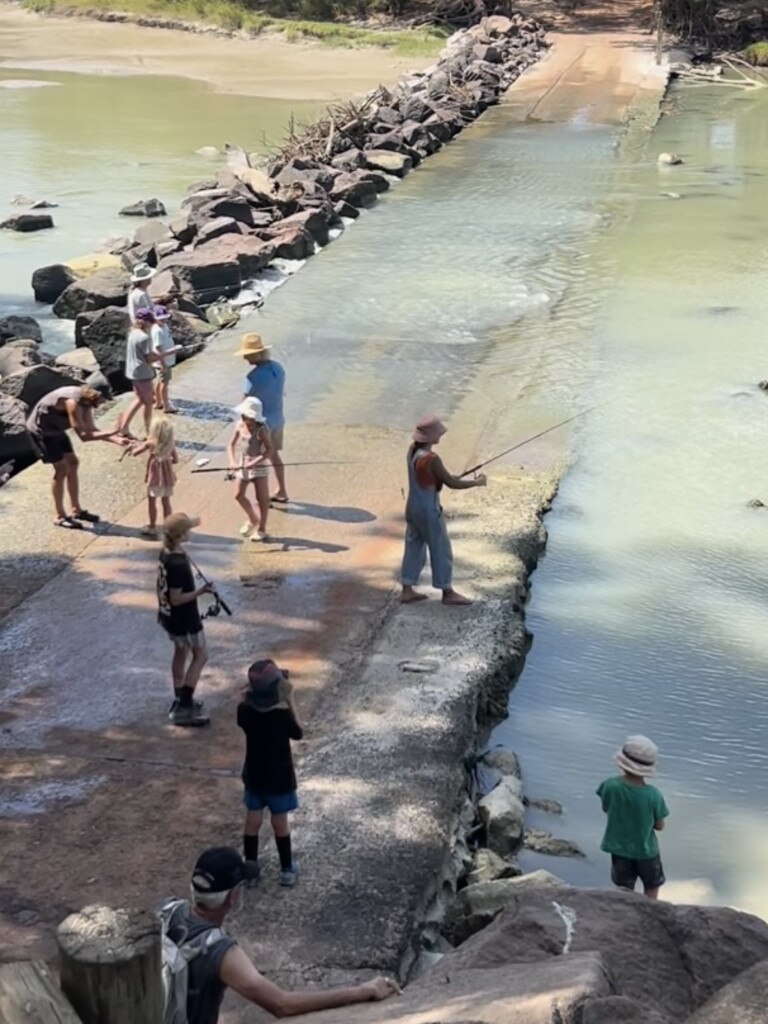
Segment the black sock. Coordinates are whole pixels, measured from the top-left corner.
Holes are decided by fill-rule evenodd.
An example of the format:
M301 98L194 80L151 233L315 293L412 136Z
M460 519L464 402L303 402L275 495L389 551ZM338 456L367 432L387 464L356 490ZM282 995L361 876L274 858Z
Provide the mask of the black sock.
M291 838L290 834L283 836L275 836L275 839L279 855L281 870L286 871L292 867L292 859Z
M194 690L190 687L184 686L179 688L178 695L179 706L183 708L192 708L193 704L193 698Z
M244 834L243 839L243 847L245 860L256 862L258 861L259 843L259 835L250 835Z
M182 687L174 685L174 696L177 702L179 702L181 698L181 693Z

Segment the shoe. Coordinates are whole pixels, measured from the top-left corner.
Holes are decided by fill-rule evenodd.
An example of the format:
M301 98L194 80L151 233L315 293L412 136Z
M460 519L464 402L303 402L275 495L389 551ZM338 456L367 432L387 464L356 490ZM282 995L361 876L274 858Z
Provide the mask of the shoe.
M253 525L249 522L245 522L239 530L239 534L243 537L246 538L250 536L253 529Z
M168 717L172 718L179 705L178 699L174 697L168 713ZM193 700L193 709L198 712L202 711L204 704L204 700Z
M284 887L292 887L296 884L298 876L298 865L294 862L289 869L283 870L280 871L279 884Z
M261 878L261 872L260 867L257 863L256 867L257 871L255 877L249 878L245 883L245 889L255 889L259 885ZM252 865L255 862L246 862Z
M99 516L81 508L78 512L73 512L72 518L76 520L91 523L97 523L101 520Z
M62 528L74 530L82 530L83 528L82 524L70 516L63 516L58 518L54 521L54 525Z
M206 726L209 722L209 717L193 705L192 707L182 707L177 704L170 716L171 723L176 726L181 727L192 728Z
M250 540L257 543L262 542L267 542L270 540L269 536L266 532L261 530L258 530L250 535Z
M157 539L158 535L158 531L156 527L150 525L146 525L141 528L140 535L146 538Z

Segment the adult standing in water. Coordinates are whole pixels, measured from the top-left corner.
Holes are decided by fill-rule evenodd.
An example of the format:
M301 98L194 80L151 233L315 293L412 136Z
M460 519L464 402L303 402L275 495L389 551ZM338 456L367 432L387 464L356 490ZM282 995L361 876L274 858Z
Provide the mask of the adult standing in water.
M252 367L245 378L244 399L255 397L261 402L265 421L270 433L273 450L271 460L275 473L278 488L271 500L278 503L285 503L289 500L286 488L284 463L281 455L284 437L284 419L283 404L285 381L285 371L281 364L271 358L271 346L266 345L258 332L246 333L242 338L240 347L236 354L244 358Z
M78 467L79 463L67 431L72 429L83 442L102 440L122 446L128 441L119 436L117 429L105 431L96 429L93 419L93 411L102 402L102 395L92 387L72 385L56 389L43 396L35 405L27 421L27 428L45 463L52 465L54 473L52 491L56 515L55 525L70 529L82 529L82 522L97 523L100 517L84 509L80 504ZM64 505L65 485L72 505L72 514L67 514Z
M402 589L400 601L405 604L426 600L426 595L415 590L429 551L433 587L442 590L442 603L448 605L467 605L472 603L470 599L455 591L452 585L453 563L451 543L447 531L439 496L443 485L453 489L463 489L486 486L487 482L485 475L479 475L470 480L462 480L447 471L438 455L431 450L448 430L436 416L427 416L418 421L413 433L413 443L408 450L407 463L409 487L406 509L406 522L405 549L401 572Z

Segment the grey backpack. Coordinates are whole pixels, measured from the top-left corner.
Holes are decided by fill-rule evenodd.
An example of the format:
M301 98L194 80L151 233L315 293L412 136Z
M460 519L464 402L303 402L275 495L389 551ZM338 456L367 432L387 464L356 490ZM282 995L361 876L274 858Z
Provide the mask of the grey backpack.
M168 934L175 913L186 901L177 899L165 904L158 912L161 923L162 945L162 968L165 1002L163 1024L188 1024L187 1006L189 963L199 955L207 955L211 948L225 936L220 928L214 927L199 933L188 941L174 941Z

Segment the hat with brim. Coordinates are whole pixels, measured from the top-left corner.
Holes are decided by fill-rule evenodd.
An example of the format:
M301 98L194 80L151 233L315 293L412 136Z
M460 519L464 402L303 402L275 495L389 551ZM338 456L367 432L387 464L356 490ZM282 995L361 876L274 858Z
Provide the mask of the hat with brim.
M446 433L447 429L440 419L432 414L419 420L416 425L412 435L414 441L418 443L435 443Z
M253 332L244 334L241 340L240 347L234 354L239 357L265 355L271 350L271 346L265 344L261 336L258 333Z
M234 407L234 412L244 418L254 420L258 422L265 422L262 403L257 397L247 397L238 406Z
M183 536L191 530L200 525L201 521L200 517L191 517L184 513L173 513L165 519L163 525L163 531L166 538L173 539L177 539Z
M656 764L658 756L658 749L652 741L643 735L629 737L615 755L615 760L618 766L627 773L641 777L653 777L656 773Z
M155 320L159 322L164 322L171 319L171 314L167 307L160 305L155 305L153 311Z
M291 692L291 685L282 670L270 658L254 662L248 669L248 687L247 702L258 710L269 710L287 702Z
M230 847L208 848L198 859L193 872L192 881L192 889L195 894L204 895L227 892L244 882L258 877L260 872L258 864L243 859L237 851Z
M138 263L133 269L131 276L132 283L135 283L149 280L154 276L155 270L146 263Z

